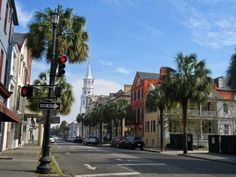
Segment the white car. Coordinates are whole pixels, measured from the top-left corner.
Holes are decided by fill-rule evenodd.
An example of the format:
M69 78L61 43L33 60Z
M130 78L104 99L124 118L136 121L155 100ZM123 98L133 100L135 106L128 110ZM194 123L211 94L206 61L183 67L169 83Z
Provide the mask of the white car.
M54 137L50 136L49 141L50 143L54 143L55 142Z

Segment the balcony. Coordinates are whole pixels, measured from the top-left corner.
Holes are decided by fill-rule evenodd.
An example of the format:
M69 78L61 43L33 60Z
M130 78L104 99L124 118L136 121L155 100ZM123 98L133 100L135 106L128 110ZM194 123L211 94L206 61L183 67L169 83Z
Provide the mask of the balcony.
M218 117L217 112L218 111L208 111L192 110L188 110L187 113L188 117L196 118L200 117L205 118L216 118ZM165 113L166 117L168 115L174 116L175 115L182 115L182 109L173 109Z

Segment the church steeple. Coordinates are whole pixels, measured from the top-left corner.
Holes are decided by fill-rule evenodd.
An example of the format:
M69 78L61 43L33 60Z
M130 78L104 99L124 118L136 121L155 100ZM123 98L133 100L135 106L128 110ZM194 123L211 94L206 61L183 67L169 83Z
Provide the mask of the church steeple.
M80 113L84 113L86 112L87 98L89 96L94 94L94 79L92 77L92 72L90 64L88 63L87 71L86 76L83 80L84 80L83 86L82 90L81 101Z
M88 64L87 71L86 79L87 78L88 79L92 79L91 68L90 64Z

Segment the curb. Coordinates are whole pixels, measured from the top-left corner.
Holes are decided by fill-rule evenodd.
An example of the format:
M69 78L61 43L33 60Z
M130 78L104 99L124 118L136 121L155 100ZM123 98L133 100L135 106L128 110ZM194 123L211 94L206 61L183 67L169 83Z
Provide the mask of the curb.
M178 154L178 156L189 157L189 158L200 159L205 160L218 162L223 163L231 164L236 165L236 162L225 161L223 160L215 159L211 159L203 157L197 157L189 155L182 154Z

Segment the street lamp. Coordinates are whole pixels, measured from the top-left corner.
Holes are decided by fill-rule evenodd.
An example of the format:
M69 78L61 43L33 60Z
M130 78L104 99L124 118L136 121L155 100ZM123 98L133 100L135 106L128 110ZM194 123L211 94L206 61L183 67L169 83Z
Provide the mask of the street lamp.
M46 119L44 123L44 132L43 141L42 152L42 156L39 161L41 162L37 168L37 172L42 174L46 174L50 173L51 169L50 162L50 144L49 140L50 134L50 121L52 114L52 112L48 108ZM52 55L50 73L49 89L48 96L48 101L51 102L53 98L54 85L55 79L56 65L55 60L56 52L55 54L56 46L56 28L59 22L59 16L57 12L54 12L52 18L52 22L51 20L53 27L52 31L53 33L53 42Z

